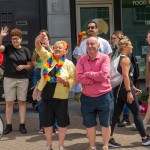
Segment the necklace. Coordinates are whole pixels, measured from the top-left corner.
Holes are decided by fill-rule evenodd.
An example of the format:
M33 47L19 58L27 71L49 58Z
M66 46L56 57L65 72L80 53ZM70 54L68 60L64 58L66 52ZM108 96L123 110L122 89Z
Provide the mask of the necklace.
M46 80L51 83L56 83L57 78L60 74L60 72L65 61L65 56L61 57L57 64L56 65L56 71L55 76L51 77L48 73L48 68L50 68L53 61L54 61L55 57L53 53L51 54L50 55L49 59L45 62L43 66L44 66L43 69L43 75Z

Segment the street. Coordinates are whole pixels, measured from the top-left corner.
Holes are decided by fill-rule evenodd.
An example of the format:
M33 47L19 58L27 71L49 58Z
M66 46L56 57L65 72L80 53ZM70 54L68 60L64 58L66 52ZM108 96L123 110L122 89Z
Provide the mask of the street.
M27 114L26 127L28 131L27 135L22 135L18 130L19 126L19 122L18 109L17 104L15 104L13 122L13 130L10 134L6 135L4 135L0 142L0 150L44 150L45 148L46 143L44 135L38 134L38 113L33 109L31 104L29 102L27 105ZM71 124L68 128L67 134L65 142L65 146L66 150L85 150L89 147L88 141L88 137L87 139L85 129L82 123L82 119L80 111L80 103L77 102L72 100L69 100L69 109ZM111 148L109 149L118 150L146 150L150 149L150 146L146 147L141 146L141 140L140 136L136 130L131 126L124 128L120 128L116 127L114 136L117 142L119 142L122 144L122 148ZM102 147L102 139L100 129L101 128L97 127L97 131L96 144L97 150L100 150ZM53 134L53 146L54 150L58 150L58 136L57 134ZM5 105L1 103L0 108L0 113L3 119L5 118L4 111L5 113ZM148 128L148 132L150 133L150 128Z

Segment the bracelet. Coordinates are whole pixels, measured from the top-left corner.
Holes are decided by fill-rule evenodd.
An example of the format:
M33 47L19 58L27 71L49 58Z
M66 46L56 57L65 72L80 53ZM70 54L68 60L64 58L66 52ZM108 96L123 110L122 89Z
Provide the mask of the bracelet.
M131 90L126 90L127 93L131 92Z

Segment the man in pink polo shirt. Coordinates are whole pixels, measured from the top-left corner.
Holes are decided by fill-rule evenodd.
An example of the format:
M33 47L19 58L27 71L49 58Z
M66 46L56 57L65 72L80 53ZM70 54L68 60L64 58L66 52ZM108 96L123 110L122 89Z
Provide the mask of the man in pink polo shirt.
M96 119L97 115L97 113L100 120L100 124L102 127L103 147L104 150L108 150L108 143L110 135L110 127L114 106L114 102L112 92L111 93L112 89L110 82L110 59L108 55L103 54L99 52L99 46L98 39L95 37L91 37L87 39L86 45L88 53L88 54L80 58L76 68L76 79L78 83L81 83L83 88L81 98L80 97L81 103L81 110L83 117L83 124L86 128L90 146L87 150L96 150L95 141L96 134L96 130L95 128L97 124Z

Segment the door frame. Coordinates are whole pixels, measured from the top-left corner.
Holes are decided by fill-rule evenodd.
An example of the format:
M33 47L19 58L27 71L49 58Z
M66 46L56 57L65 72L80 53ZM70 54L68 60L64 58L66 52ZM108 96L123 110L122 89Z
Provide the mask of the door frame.
M111 3L107 4L109 3L106 4L102 3L103 4L98 3L100 4L95 5L97 4L86 4L80 5L82 4L76 5L76 21L77 19L76 23L77 33L81 32L81 28L80 13L80 8L83 7L87 7L88 8L93 7L91 8L96 7L108 7L109 8L109 12L110 26L110 30L109 28L110 32L110 37L114 30L114 19L113 8L113 4Z

